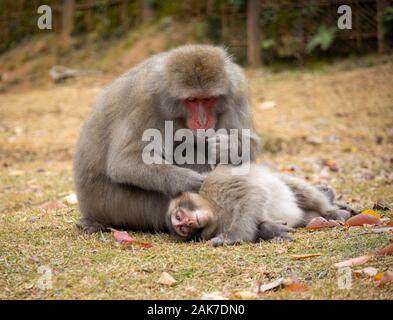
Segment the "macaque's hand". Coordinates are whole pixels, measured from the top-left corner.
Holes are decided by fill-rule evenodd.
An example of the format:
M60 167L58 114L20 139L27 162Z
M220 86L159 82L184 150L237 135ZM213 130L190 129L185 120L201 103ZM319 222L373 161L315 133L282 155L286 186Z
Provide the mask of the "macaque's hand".
M271 222L265 221L259 225L259 238L263 239L264 240L269 240L275 238L280 238L286 240L293 240L288 234L288 232L290 232L294 231L294 229L289 227L284 224L280 222Z
M190 169L179 168L170 176L168 180L169 192L168 192L171 197L173 197L183 192L198 192L203 182L204 178L202 175Z
M229 239L231 238L224 237L224 235L220 235L215 237L210 240L210 244L214 247L222 246L227 245L234 245L240 242L239 240Z

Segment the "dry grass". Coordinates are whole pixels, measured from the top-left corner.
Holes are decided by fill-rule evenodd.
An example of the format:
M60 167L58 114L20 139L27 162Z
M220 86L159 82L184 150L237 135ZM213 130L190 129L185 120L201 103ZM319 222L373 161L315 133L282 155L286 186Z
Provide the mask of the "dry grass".
M274 278L295 271L309 290L299 293L283 290L260 296L265 299L331 298L340 299L393 299L393 286L376 287L371 278L354 279L351 290L340 290L337 285L338 275L333 263L358 256L386 245L393 240L393 234L373 235L359 235L363 230L345 229L311 232L300 230L294 234L295 242L267 242L214 249L203 243L182 244L173 242L167 235L132 233L135 238L154 243L154 247L150 249L133 248L123 249L114 242L110 234L83 235L73 227L78 218L78 208L70 204L67 208L44 211L37 206L48 200L60 200L73 189L71 160L79 129L100 86L96 84L74 83L0 95L0 298L99 299L132 298L148 299L199 298L205 292L251 288L258 281L269 281L263 275L267 273ZM296 71L276 74L249 71L256 126L265 143L259 161L280 168L294 166L298 174L314 182L323 181L334 185L344 197L360 208L370 207L378 199L382 198L393 208L392 184L388 182L393 166L393 62L345 71L335 66L322 73ZM53 270L53 289L41 290L36 284L40 274L37 268L43 264ZM392 266L393 256L372 259L364 266L373 266L382 272ZM156 283L162 271L170 272L178 282L176 286L168 288ZM319 167L318 158L335 161L340 171L335 172ZM323 255L304 261L290 260L290 254L317 253ZM262 100L274 100L278 106L268 110L257 109ZM304 137L318 138L325 142L318 145L307 144ZM384 217L393 218L393 212L382 212Z

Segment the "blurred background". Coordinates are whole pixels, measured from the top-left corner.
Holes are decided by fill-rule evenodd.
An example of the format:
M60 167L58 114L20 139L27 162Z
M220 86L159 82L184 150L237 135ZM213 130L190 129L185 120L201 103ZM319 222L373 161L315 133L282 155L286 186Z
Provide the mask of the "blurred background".
M4 53L0 60L1 88L28 82L40 82L51 66L60 64L75 68L92 68L102 71L119 72L153 54L186 43L208 43L222 45L228 48L238 62L246 66L268 65L275 70L295 66L314 65L323 60L375 53L384 54L391 51L393 43L393 2L388 0L200 0L49 0L44 2L39 0L0 0L0 53ZM36 11L42 3L50 6L52 15L51 29L40 30L36 22L41 15ZM337 21L342 14L337 12L341 4L351 8L351 29L337 29Z

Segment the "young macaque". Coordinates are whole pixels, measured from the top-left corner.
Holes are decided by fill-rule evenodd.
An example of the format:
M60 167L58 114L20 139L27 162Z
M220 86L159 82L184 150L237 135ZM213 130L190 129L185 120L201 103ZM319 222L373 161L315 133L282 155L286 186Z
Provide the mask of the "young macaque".
M293 231L293 227L305 226L312 218L321 216L327 219L346 220L354 211L344 203L338 203L333 189L327 186L313 186L301 179L289 175L273 172L265 167L252 164L247 174L243 175L232 175L232 166L221 165L205 177L199 193L184 192L170 202L166 217L166 223L172 235L181 240L211 240L212 246L231 245L240 242L252 242L271 239L277 237L290 239L288 232Z

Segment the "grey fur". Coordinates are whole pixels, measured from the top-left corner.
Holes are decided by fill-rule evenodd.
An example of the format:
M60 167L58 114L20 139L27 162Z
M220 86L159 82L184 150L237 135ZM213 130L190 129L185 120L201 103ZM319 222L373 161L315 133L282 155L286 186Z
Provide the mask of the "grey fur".
M183 167L165 164L147 165L142 162L141 153L147 143L142 142L142 135L145 129L155 128L164 133L164 120L173 120L174 130L185 127L186 113L179 100L194 91L221 96L220 102L215 109L217 118L216 129L250 129L254 134L244 75L238 66L233 63L223 49L211 46L195 46L181 47L152 57L132 68L103 90L95 102L91 113L82 129L74 160L74 178L81 215L80 228L89 233L105 230L109 227L118 227L142 230L165 230L165 215L170 197L186 191L198 191L204 179L200 173L210 170L210 165L189 165ZM258 143L256 137L252 142L251 157L254 161Z
M273 212L269 212L269 208L275 208L274 202L279 201L277 188L288 186L295 199L292 203L303 212L302 216L291 225L295 227L305 226L312 218L319 216L329 219L346 220L351 214L351 209L348 205L346 209L336 204L335 190L327 186L323 188L313 186L299 178L284 174L271 172L263 166L251 165L249 174L240 176L232 175L231 166L220 165L206 177L199 192L199 196L209 203L209 211L212 217L210 225L199 231L199 238L203 240L211 240L212 246L229 245L241 242L254 242L260 239L267 240L277 237L289 239L288 232L293 230L290 226L286 226L282 221L277 221L272 218ZM261 169L267 179L256 184L253 179ZM281 183L273 185L269 180L269 176L278 178ZM192 206L197 209L200 204L196 203L194 195ZM184 204L184 195L179 198L172 201L177 202L180 198ZM171 208L176 207L172 203ZM285 213L280 213L285 217Z

